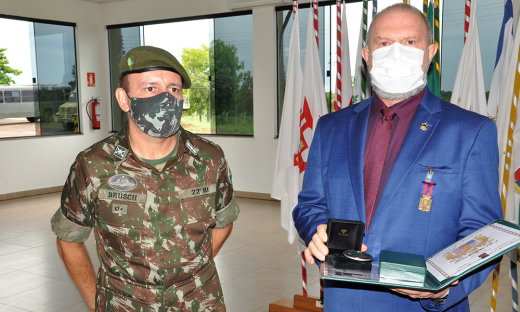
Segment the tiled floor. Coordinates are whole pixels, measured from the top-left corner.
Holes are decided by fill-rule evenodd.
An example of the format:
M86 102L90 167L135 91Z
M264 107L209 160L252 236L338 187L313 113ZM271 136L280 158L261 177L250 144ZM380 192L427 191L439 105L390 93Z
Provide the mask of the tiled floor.
M37 312L54 311L78 312L89 311L69 278L56 250L54 233L51 233L49 220L59 205L59 194L55 193L15 200L0 201L0 312L33 311ZM287 244L286 233L280 226L279 215L280 204L276 202L245 199L238 199L242 212L234 227L233 233L216 258L217 265L223 286L227 308L231 312L268 311L268 304L285 297L291 298L295 294L301 292L301 275L300 258L297 254L296 247ZM499 288L498 311L511 311L511 289L507 262L503 261ZM471 312L490 311L491 279L489 279L470 296ZM318 272L314 266L308 269L309 295L319 296ZM93 236L86 243L95 267L99 265L95 251Z

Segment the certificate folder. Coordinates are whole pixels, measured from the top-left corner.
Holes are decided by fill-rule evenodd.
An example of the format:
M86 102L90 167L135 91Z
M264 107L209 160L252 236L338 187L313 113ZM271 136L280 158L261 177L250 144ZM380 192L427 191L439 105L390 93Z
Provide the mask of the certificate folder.
M379 279L379 263L372 263L372 270L349 270L337 268L325 262L321 262L320 275L322 279L396 287L435 291L445 288L455 281L489 263L508 252L520 246L520 226L503 220L497 220L481 228L426 259L426 276L423 284L413 282Z

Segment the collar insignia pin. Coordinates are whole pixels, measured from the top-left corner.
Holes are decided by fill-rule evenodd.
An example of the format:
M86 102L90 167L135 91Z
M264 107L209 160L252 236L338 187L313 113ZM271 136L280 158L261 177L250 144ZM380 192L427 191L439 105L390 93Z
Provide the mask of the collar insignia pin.
M428 124L426 123L422 123L420 127L421 130L426 131L428 128Z
M123 159L126 155L128 150L127 149L123 147L118 145L114 153L115 156L121 159Z

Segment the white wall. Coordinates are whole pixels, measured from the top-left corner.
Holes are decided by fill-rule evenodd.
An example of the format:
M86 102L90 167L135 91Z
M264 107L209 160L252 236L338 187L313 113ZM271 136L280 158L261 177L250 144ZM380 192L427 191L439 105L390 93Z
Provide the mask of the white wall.
M83 134L75 136L11 139L0 140L0 195L62 185L68 173L69 168L78 152L109 135L110 110L109 105L110 97L108 63L108 43L106 25L127 23L228 12L224 0L170 0L124 1L101 4L83 1L65 0L26 0L22 1L0 0L1 14L77 23L76 33L81 112L85 110L84 106L90 98L99 96L102 104L101 130L91 130L88 118L85 114L81 115ZM222 147L232 170L235 189L241 191L264 193L270 193L277 143L275 137L276 103L276 56L274 7L261 7L253 10L254 48L254 137L249 138L237 137L207 136ZM96 87L87 87L86 72L94 72L96 76Z

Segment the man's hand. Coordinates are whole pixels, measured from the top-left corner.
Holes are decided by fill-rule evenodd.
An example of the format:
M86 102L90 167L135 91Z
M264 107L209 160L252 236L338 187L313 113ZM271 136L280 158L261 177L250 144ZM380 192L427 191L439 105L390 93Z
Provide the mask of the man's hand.
M317 258L318 260L323 261L325 260L325 256L327 255L329 251L325 243L328 239L327 234L327 224L322 224L317 227L317 232L313 235L313 239L305 250L304 253L306 261L311 265L315 263L313 256ZM364 252L367 250L367 246L363 244L361 251Z
M406 296L408 296L415 299L435 299L444 297L448 292L449 291L449 287L447 287L436 292L430 291L424 291L412 289L400 288L391 288L389 287L390 290L397 292ZM459 280L455 280L450 286L454 286L458 284Z

